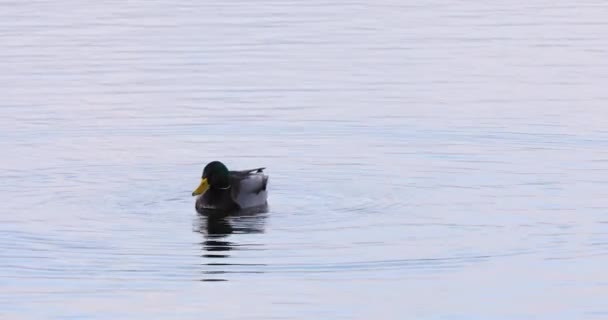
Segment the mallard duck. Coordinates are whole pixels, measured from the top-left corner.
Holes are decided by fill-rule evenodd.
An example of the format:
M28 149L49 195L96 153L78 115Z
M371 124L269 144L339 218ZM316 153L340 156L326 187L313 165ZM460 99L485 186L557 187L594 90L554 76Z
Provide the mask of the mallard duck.
M247 209L262 207L267 206L267 190L268 176L263 173L264 168L259 168L237 171L229 171L227 167L222 163L218 161L212 161L205 166L202 175L202 180L199 186L192 192L192 196L197 196L195 207L197 211L201 213L222 212L232 212Z

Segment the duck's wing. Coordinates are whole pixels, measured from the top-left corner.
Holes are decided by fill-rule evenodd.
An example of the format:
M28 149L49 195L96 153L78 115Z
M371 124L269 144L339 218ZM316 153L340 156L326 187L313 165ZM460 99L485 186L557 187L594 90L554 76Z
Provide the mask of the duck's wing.
M247 170L231 172L231 195L233 200L242 208L260 205L265 203L267 195L266 191L268 180L268 176L262 173L257 173L255 168L251 170Z
M253 173L262 173L264 169L266 169L265 167L262 167L258 168L250 169L246 170L232 171L229 173L240 176L245 176L249 175Z
M266 190L268 180L268 176L262 173L254 173L251 171L236 171L231 173L230 178L233 192L238 194L243 193L258 193L261 191Z

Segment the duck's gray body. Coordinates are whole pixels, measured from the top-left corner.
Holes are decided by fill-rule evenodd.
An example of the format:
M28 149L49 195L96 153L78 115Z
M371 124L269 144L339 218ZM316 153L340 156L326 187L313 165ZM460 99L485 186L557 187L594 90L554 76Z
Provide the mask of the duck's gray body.
M195 206L198 212L206 214L211 214L215 212L220 212L224 213L267 206L267 190L268 176L263 173L264 168L255 168L255 169L236 171L229 171L230 183L230 187L221 189L211 187L203 194L197 198Z

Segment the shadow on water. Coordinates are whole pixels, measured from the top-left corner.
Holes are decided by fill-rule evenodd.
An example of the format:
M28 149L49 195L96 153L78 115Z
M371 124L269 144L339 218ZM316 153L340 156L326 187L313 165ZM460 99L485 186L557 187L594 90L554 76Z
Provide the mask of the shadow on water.
M237 243L238 235L249 234L260 234L264 233L265 221L267 217L267 207L246 212L242 211L225 217L219 217L199 215L196 222L196 227L194 231L200 233L204 238L200 245L203 252L202 257L204 260L202 273L206 276L201 281L225 281L229 280L225 278L219 278L219 275L253 273L264 273L258 269L266 265L264 264L232 263L236 252L241 251L262 250L262 244L252 243Z

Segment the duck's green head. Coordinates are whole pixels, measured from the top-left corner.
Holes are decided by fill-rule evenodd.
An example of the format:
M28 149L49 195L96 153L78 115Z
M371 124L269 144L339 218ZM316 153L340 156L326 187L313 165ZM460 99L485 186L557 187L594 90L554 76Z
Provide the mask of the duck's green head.
M203 171L202 176L202 180L199 186L192 192L192 196L200 195L204 193L210 188L225 189L230 187L229 171L227 167L222 163L218 161L212 161L206 165Z

